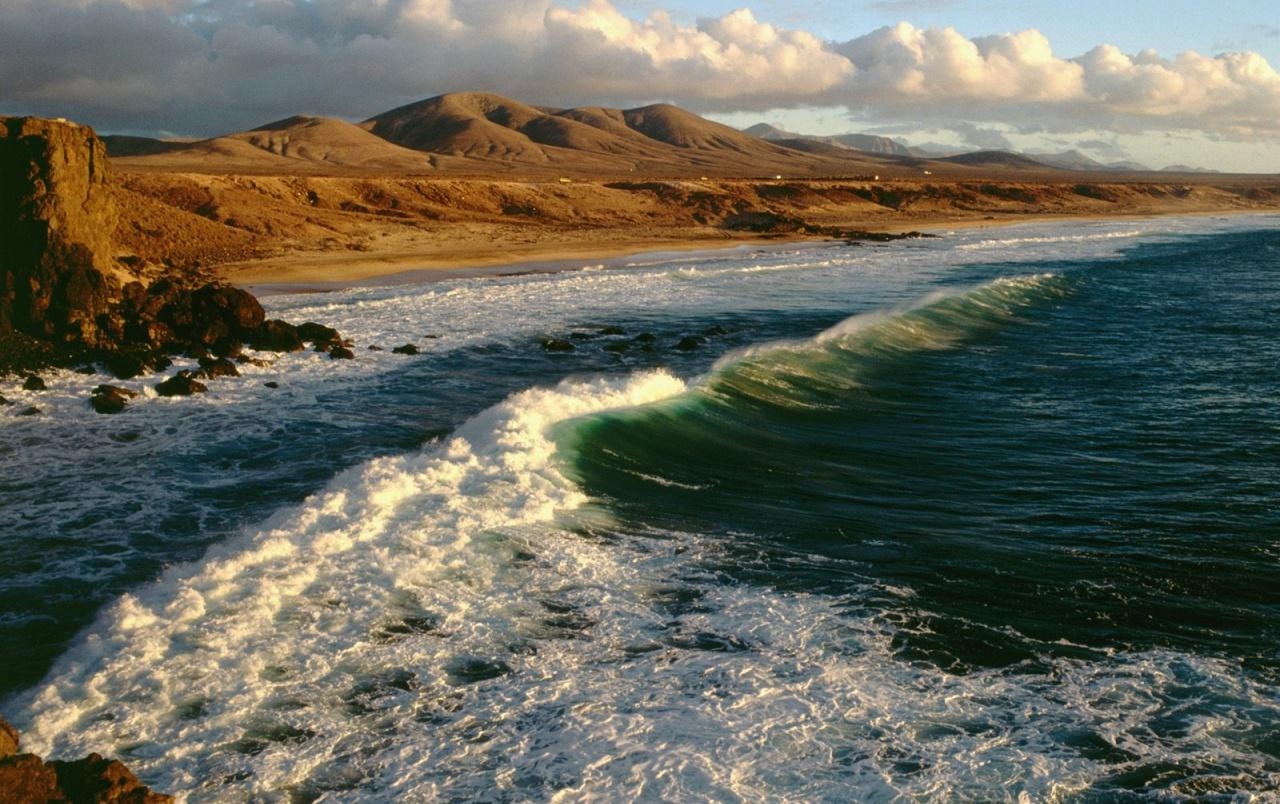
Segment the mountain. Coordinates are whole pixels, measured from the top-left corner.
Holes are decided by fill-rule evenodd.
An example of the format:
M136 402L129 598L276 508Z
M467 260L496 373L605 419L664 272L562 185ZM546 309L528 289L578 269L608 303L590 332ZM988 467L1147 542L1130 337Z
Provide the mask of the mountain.
M1048 165L1019 154L996 150L986 150L939 158L935 161L958 165L1024 169L1035 170L1053 169Z
M348 122L332 118L305 116L293 116L245 132L229 135L223 139L237 140L284 158L327 163L339 166L392 168L409 171L430 169L432 163L419 153L396 145Z
M625 110L596 107L552 109L537 107L489 93L452 93L408 104L370 118L359 125L370 133L407 148L453 155L502 165L503 169L553 168L565 171L661 175L709 173L720 175L836 175L860 172L876 167L855 154L818 155L768 142L666 103Z
M871 153L904 157L914 157L919 155L907 146L887 137L854 133L830 136L806 135L786 131L765 123L760 123L743 130L743 133L766 140L791 143L797 141L804 140Z
M198 171L212 166L222 169L261 172L289 172L317 167L342 170L389 170L405 173L419 173L433 170L432 158L386 141L348 122L324 117L294 116L250 130L192 142L175 142L136 137L105 136L109 154L113 157L152 157L169 169Z
M1026 155L1037 161L1063 170L1080 171L1141 172L1149 172L1150 168L1135 162L1120 162L1106 163L1100 162L1088 156L1077 150L1070 150L1063 152L1055 153L1030 152Z
M988 168L1044 170L1044 165L1015 155L990 153L939 161L914 156L908 148L886 138L855 134L820 138L779 138L787 133L769 126L743 132L665 103L624 110L594 106L560 109L536 106L490 93L466 92L445 94L397 107L356 124L326 117L293 116L252 129L196 142L178 143L138 138L112 138L113 152L137 169L288 174L345 174L356 173L507 175L530 178L583 177L688 178L693 177L915 177L923 172L969 178Z

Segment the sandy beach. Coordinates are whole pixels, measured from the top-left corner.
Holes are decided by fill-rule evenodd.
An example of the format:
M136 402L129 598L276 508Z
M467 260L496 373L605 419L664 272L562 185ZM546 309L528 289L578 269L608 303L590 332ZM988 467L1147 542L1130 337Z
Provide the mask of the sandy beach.
M240 286L306 286L358 282L410 272L416 281L437 272L441 278L502 266L580 262L658 251L684 251L769 243L839 239L871 232L939 231L1044 220L1259 212L1280 208L1280 195L1269 177L1203 178L1180 181L1102 181L958 180L788 180L514 181L502 178L456 178L221 175L120 171L121 215L116 237L125 258L205 272Z

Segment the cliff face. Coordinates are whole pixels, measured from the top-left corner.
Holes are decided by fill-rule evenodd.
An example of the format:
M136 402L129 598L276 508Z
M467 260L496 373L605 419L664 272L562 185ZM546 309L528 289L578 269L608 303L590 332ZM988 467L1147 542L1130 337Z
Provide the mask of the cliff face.
M92 129L65 122L25 117L0 119L0 334L16 331L46 340L95 347L103 345L100 320L120 291L112 256L111 235L119 217L108 181L105 146Z

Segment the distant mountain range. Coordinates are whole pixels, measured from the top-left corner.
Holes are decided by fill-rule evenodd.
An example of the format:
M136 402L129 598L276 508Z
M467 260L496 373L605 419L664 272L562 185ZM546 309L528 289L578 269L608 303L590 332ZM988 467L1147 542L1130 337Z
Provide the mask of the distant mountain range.
M1030 152L1021 154L999 151L982 151L970 153L958 153L953 149L942 149L935 147L913 147L887 137L866 134L808 135L785 131L767 123L760 123L743 130L748 134L796 148L806 149L810 143L856 150L871 153L956 162L963 164L989 164L1000 162L1010 167L1018 166L1030 169L1048 167L1077 172L1114 172L1118 173L1153 172L1153 168L1134 161L1100 162L1075 149L1062 152ZM1178 173L1211 173L1216 172L1184 165L1175 165L1164 168L1159 172Z
M819 177L899 177L938 174L956 178L973 177L976 171L1137 170L1140 166L1103 166L1078 153L1028 156L988 151L944 157L929 156L886 137L860 134L820 137L798 135L763 124L741 131L664 103L626 110L597 107L558 109L534 106L491 93L450 93L395 108L356 124L328 117L293 116L249 130L198 141L167 141L137 137L105 136L109 153L133 166L169 170L288 173L393 172L403 174L481 174L666 177Z

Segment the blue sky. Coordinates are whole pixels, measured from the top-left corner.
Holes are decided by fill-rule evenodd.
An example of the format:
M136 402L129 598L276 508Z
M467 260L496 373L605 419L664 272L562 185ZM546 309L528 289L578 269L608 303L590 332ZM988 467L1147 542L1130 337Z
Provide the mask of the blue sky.
M491 91L536 104L636 106L664 100L741 127L763 120L802 133L874 132L915 144L1036 151L1078 150L1101 161L1135 160L1157 168L1177 163L1230 171L1280 173L1280 12L1257 0L1143 2L930 0L810 0L800 3L777 0L0 0L0 113L70 117L110 132L207 136L248 128L298 112L359 120L403 103L450 91Z

